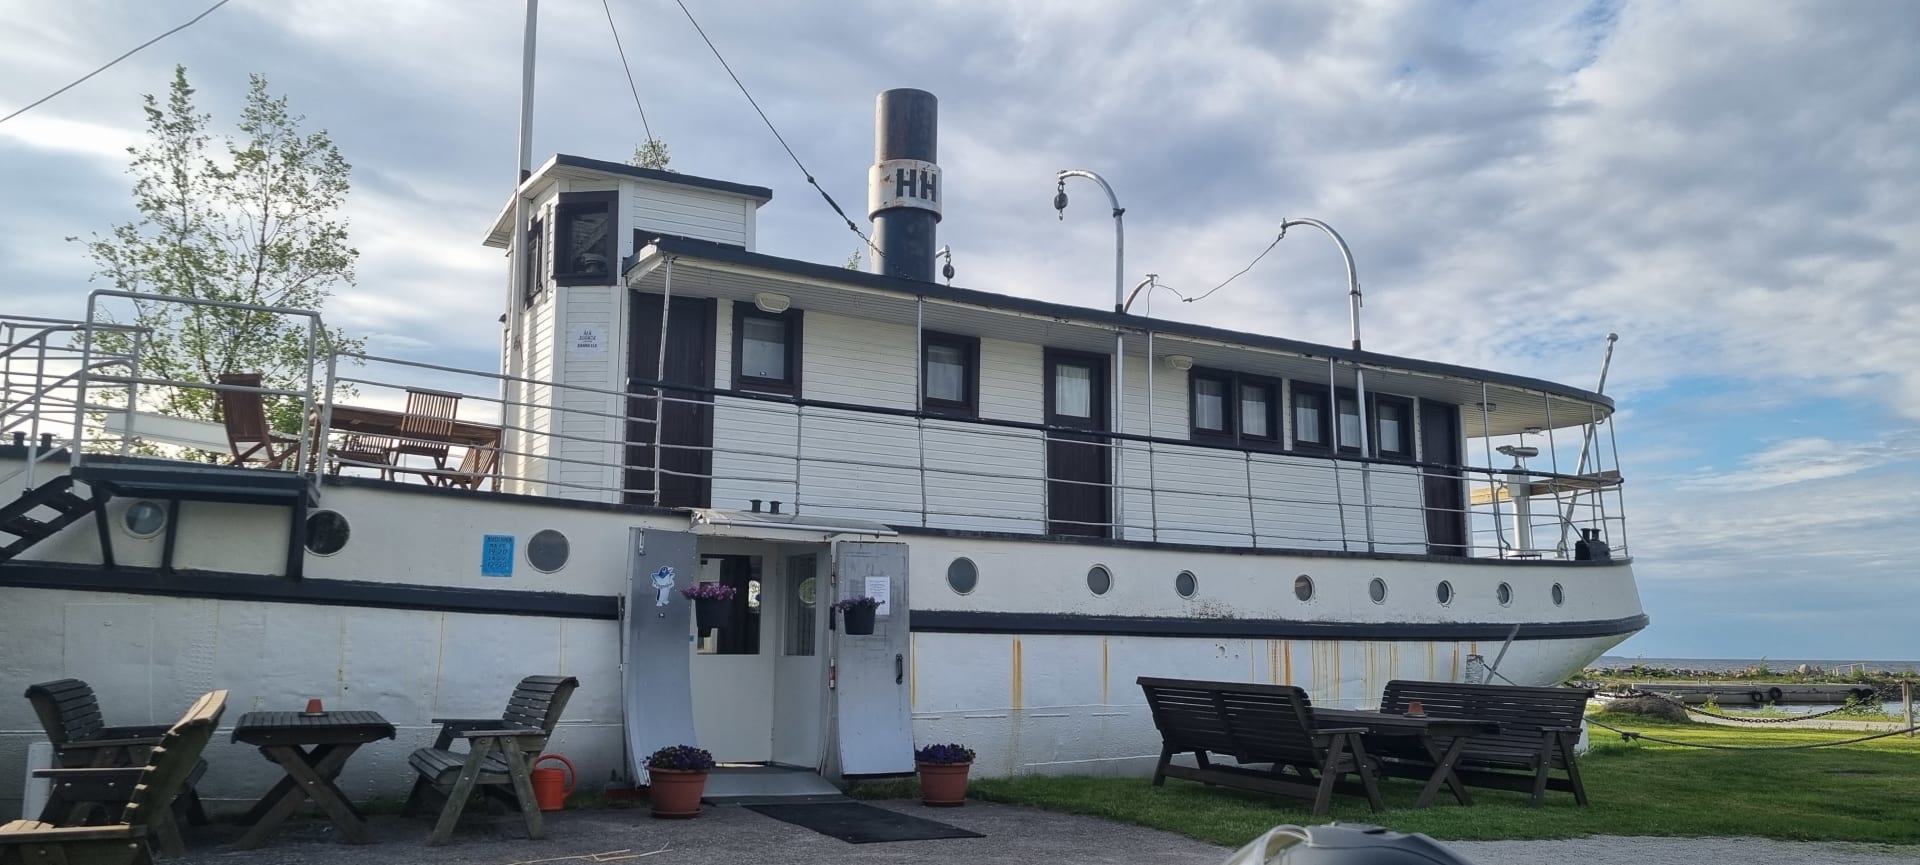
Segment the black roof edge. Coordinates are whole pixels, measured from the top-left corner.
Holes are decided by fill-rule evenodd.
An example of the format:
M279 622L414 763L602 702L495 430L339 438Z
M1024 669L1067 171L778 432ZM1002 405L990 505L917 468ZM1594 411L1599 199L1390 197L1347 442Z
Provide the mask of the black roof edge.
M1415 372L1455 377L1532 390L1615 408L1611 397L1569 385L1518 375L1224 329L956 287L751 252L742 247L656 232L652 243L664 252L777 271L797 276L838 282L852 286L1134 329L1152 328L1156 333L1183 336ZM639 264L637 251L623 266L623 275Z
M620 163L566 154L556 154L551 161L556 166L572 167L600 171L649 180L737 194L758 198L763 202L769 201L774 195L769 188L742 184L680 173L639 167Z

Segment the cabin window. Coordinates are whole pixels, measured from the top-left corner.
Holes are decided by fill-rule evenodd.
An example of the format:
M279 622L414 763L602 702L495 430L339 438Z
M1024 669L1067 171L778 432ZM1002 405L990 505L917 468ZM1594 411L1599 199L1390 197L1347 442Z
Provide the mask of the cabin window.
M1092 419L1092 366L1063 361L1054 365L1054 414L1065 417L1087 419Z
M1278 386L1273 383L1242 379L1239 384L1239 420L1240 434L1243 439L1272 442L1279 439L1278 404Z
M614 242L616 192L561 193L554 215L555 229L553 275L558 285L612 284L616 252Z
M531 305L543 289L546 276L546 269L543 265L545 252L544 235L544 221L537 218L531 221L521 247L521 253L526 270L524 275L523 298L526 305Z
M1196 372L1190 376L1192 399L1192 430L1196 437L1207 435L1231 437L1229 397L1233 387L1230 375Z
M1338 396L1337 402L1338 424L1338 446L1343 451L1358 451L1360 447L1361 435L1360 403L1356 395L1350 391L1342 391Z
M923 334L923 408L930 412L971 417L977 415L979 338L927 332Z
M1374 433L1375 455L1386 458L1413 459L1412 401L1402 397L1376 395L1374 399Z
M734 303L734 387L739 389L799 396L799 382L801 322L800 311L791 309L780 313L765 313L746 303Z
M1330 429L1328 421L1328 390L1323 386L1295 382L1292 387L1292 406L1294 426L1294 446L1299 449L1327 449L1330 445Z

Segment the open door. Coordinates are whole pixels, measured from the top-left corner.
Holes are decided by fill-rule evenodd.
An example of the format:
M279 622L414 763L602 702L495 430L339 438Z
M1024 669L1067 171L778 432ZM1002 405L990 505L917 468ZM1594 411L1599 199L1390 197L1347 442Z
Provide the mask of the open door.
M833 652L834 749L842 776L908 773L914 771L909 675L911 646L907 586L907 546L902 543L840 541L834 545L835 600L866 594L883 599L872 635L846 635L843 621L836 621L831 636Z

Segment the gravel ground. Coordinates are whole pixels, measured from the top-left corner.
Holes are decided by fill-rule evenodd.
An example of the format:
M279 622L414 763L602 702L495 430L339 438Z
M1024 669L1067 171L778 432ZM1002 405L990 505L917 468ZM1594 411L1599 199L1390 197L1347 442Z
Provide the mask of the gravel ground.
M972 830L988 837L853 845L736 807L707 807L698 820L653 821L644 809L579 811L549 815L547 840L528 841L518 817L468 814L451 844L439 848L424 845L432 822L427 818L372 817L369 821L379 843L367 847L335 843L332 827L324 820L295 818L258 851L236 851L223 847L242 831L232 823L196 828L188 838L192 849L181 865L514 865L538 861L553 865L590 862L592 854L665 852L624 862L633 865L688 865L692 863L790 863L796 865L887 863L918 865L1218 865L1232 851L1159 831L1089 818L975 801L960 809L928 809L909 801L869 803ZM1834 843L1800 843L1748 838L1593 838L1555 841L1452 842L1447 845L1478 865L1694 865L1731 861L1746 865L1917 865L1920 847Z

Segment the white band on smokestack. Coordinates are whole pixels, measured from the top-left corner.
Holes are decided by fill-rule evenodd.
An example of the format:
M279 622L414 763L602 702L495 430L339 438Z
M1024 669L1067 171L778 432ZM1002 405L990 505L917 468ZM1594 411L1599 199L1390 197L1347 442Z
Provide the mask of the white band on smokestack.
M885 209L900 207L916 208L929 211L937 217L941 214L941 175L939 166L931 162L912 159L893 159L879 162L869 168L869 220Z

